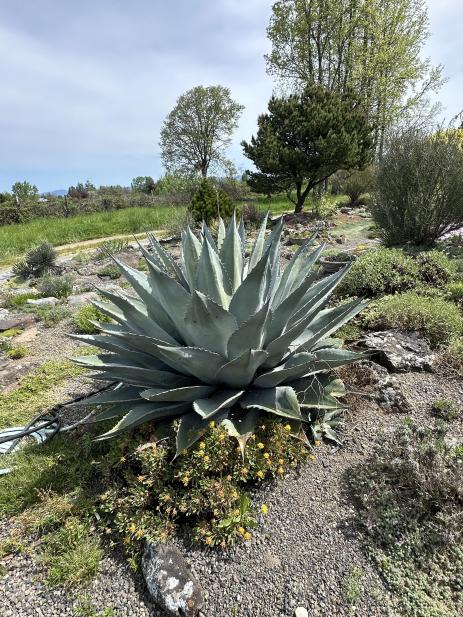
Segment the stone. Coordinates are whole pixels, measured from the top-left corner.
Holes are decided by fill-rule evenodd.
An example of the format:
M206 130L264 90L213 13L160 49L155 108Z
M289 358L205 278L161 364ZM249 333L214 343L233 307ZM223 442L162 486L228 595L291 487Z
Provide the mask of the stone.
M341 207L340 210L341 213L344 214L352 214L352 208L346 207Z
M45 297L47 298L29 299L28 298L27 303L31 305L38 306L55 306L59 301L57 298L53 297Z
M308 617L308 610L303 607L298 607L295 609L294 616L295 617Z
M392 372L432 371L434 356L427 342L414 333L405 333L397 331L385 331L370 333L364 336L359 343L360 348L372 351L372 359Z
M184 557L176 547L171 544L146 542L142 562L142 571L149 592L155 603L166 611L168 615L176 616L193 617L197 614L203 603L203 591L197 579L189 569Z
M0 388L6 388L11 385L16 384L20 377L28 371L28 364L18 364L17 362L5 360L0 359Z
M35 316L28 314L23 315L19 315L11 316L11 315L4 319L0 318L0 332L16 328L20 329L24 329L34 324L36 320Z
M2 320L6 319L9 315L10 313L8 309L4 308L0 308L0 320Z
M98 294L95 292L86 292L88 293L76 294L72 295L68 297L67 302L70 307L79 307L90 304L94 301L98 299Z
M388 411L396 413L404 413L408 414L412 411L411 406L404 393L401 386L397 383L393 377L387 381L379 391L376 398L377 402L383 407L385 407Z

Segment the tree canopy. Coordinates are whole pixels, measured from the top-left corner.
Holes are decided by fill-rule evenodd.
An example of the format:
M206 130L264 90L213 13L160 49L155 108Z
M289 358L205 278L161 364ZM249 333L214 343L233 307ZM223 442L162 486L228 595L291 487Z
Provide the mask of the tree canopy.
M272 45L271 52L266 56L268 72L276 77L286 87L297 90L308 84L319 84L331 91L342 92L348 90L355 92L368 111L369 122L375 126L375 142L382 152L385 130L412 107L421 106L428 93L438 88L442 82L441 67L432 67L429 60L421 58L421 51L429 35L429 24L425 0L278 0L274 3L272 15L267 32Z
M236 128L239 118L244 107L232 99L230 89L220 86L198 86L188 91L179 97L175 106L166 119L162 128L160 142L163 164L168 172L193 173L200 173L202 177L206 178L210 168L219 169L228 168L230 164L225 155L231 140L231 135Z
M301 212L307 197L312 189L340 169L364 167L371 159L372 141L371 128L368 124L364 110L355 101L355 97L347 92L341 95L319 86L308 86L302 93L280 98L273 96L268 103L268 112L258 117L258 134L249 142L242 142L245 155L255 164L258 172L248 171L250 186L256 191L268 194L285 191L295 206L295 212Z
M131 189L134 191L147 194L152 194L156 187L156 183L151 176L138 176L133 179L131 183Z

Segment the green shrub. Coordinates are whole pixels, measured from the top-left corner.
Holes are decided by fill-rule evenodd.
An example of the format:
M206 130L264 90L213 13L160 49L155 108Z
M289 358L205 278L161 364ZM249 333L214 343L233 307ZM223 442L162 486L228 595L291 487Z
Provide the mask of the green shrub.
M99 277L107 277L113 280L120 278L121 275L119 269L113 264L108 264L100 269L97 273Z
M374 297L381 295L402 292L411 289L416 285L418 274L417 265L414 260L398 249L391 249L381 248L376 250L363 253L353 264L351 269L338 288L338 294L345 296Z
M28 350L27 346L23 345L13 345L8 348L5 352L8 357L12 359L20 359L28 355Z
M447 445L445 428L439 425L432 429L419 427L408 421L397 430L384 435L375 446L373 455L364 463L348 471L346 478L358 512L356 523L362 533L365 549L377 565L400 605L400 614L409 617L456 617L463 614L462 576L463 568L463 477L457 449Z
M57 268L56 263L57 254L54 248L51 244L45 242L31 249L27 252L24 260L15 264L13 267L13 271L15 275L25 278L32 277L39 277L47 273L55 272Z
M243 491L269 478L281 477L311 455L302 442L291 437L291 427L276 420L262 420L254 435L249 439L244 459L234 439L229 436L225 428L212 422L210 427L198 443L172 464L172 459L175 454L175 444L173 439L147 443L142 435L137 438L140 445L123 443L123 449L116 459L118 463L111 465L113 486L100 496L100 510L103 528L110 529L122 540L128 551L135 553L146 538L164 542L173 532L177 524L182 522L192 526L194 540L209 545L228 545L239 539L248 539L255 524L255 512Z
M336 173L336 193L349 196L349 202L347 205L351 207L357 207L368 203L367 194L372 190L374 179L374 175L375 171L373 166L368 166L363 170L343 171Z
M62 276L53 276L47 274L40 279L37 286L40 293L43 297L53 297L63 299L71 295L73 290L73 281L71 277L66 275Z
M64 320L68 318L71 314L68 308L59 305L55 306L48 306L38 306L33 308L32 310L43 323L46 327L51 327Z
M223 218L227 218L232 214L234 207L232 200L225 192L220 189L216 189L210 180L204 179L194 194L189 207L189 211L195 222L199 223L203 222L209 223L217 219L221 216Z
M454 282L447 285L446 290L446 295L449 300L457 304L463 309L463 282Z
M107 323L111 321L110 318L105 315L94 306L92 305L85 305L77 310L73 316L73 322L77 332L83 334L93 334L98 332L98 328L91 322L93 321Z
M451 280L455 270L454 264L445 254L440 251L435 250L431 251L418 253L416 257L416 261L418 268L418 274L422 283L435 287L443 287Z
M463 338L456 337L451 340L447 348L441 351L438 358L439 364L448 371L453 372L462 377L463 377Z
M420 333L428 339L433 347L444 346L454 337L462 335L463 329L463 319L457 306L440 298L433 298L431 302L429 298L410 292L397 295L384 297L369 308L363 316L363 323L368 327L377 329L390 328L395 328L407 331L415 331Z
M381 230L383 240L389 245L401 245L409 242L416 245L431 245L446 232L457 229L463 225L463 151L458 143L453 139L439 139L434 135L419 131L409 131L392 139L385 154L379 162L376 180L376 194L371 209L375 222Z
M25 291L21 293L8 293L4 296L3 305L7 308L18 309L23 307L27 304L27 300L37 298L37 293L33 291Z
M435 416L443 420L449 421L457 419L460 415L460 412L456 406L452 402L445 399L438 399L433 402L432 407L432 411Z

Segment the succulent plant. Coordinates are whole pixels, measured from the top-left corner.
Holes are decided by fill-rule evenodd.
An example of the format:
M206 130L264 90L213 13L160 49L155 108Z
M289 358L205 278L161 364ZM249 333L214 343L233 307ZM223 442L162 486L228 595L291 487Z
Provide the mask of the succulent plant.
M101 354L76 358L76 362L96 371L94 378L118 382L113 390L87 398L84 405L98 406L92 421L118 420L114 427L99 438L108 438L146 422L152 422L155 431L162 432L176 420L177 454L192 445L207 429L211 422L220 423L237 439L243 452L261 414L275 414L299 436L302 424L310 422L313 409L336 410L342 407L336 396L340 386L331 373L333 368L355 361L364 356L338 347L338 340L329 337L366 305L361 299L326 309L333 290L346 274L350 266L320 280L315 267L324 246L313 249L313 238L305 242L293 256L285 268L281 270L279 255L282 218L277 222L266 238L267 215L262 224L248 256L245 251L246 241L244 225L233 215L227 228L220 219L216 242L204 223L198 238L189 228L182 233L180 265L163 248L153 235L149 235L150 251L140 246L148 268L144 273L112 258L137 295L99 290L105 301L94 301L95 307L116 323L98 323L98 334L74 337L104 350Z

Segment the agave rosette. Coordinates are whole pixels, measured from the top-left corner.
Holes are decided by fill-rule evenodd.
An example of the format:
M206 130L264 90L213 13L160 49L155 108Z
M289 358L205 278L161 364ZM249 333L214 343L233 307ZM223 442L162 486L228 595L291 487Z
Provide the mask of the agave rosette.
M117 420L115 426L100 437L108 438L146 422L153 422L156 429L163 429L177 419L177 454L190 446L204 433L211 421L222 424L239 442L243 450L261 414L276 414L298 434L302 423L309 422L312 410L334 410L342 407L336 395L342 392L339 381L331 376L333 368L355 361L364 356L338 347L331 335L366 305L359 299L333 308L326 308L332 292L348 271L349 267L319 280L315 266L324 247L314 248L310 239L298 249L284 269L280 268L280 243L283 221L279 220L266 238L267 216L263 222L249 253L245 254L246 238L244 224L232 216L228 227L220 220L216 241L204 224L198 238L189 227L182 235L180 264L176 262L153 236L149 235L150 251L140 247L147 264L146 273L131 267L112 257L135 293L100 291L105 301L94 301L95 306L115 323L98 323L99 334L75 337L103 350L101 354L76 358L76 362L96 371L94 378L118 382L114 389L85 399L85 405L98 406L93 421Z

